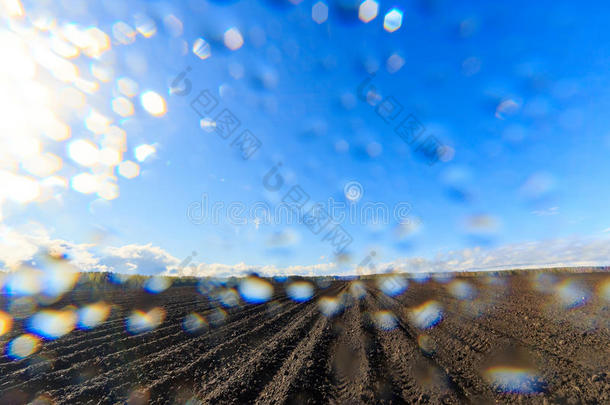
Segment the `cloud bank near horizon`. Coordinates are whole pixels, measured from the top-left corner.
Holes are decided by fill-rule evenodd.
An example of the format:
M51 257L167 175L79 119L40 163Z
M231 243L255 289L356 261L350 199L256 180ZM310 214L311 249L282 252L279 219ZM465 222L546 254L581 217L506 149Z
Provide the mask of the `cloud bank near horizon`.
M428 272L490 271L520 268L560 267L577 266L607 266L610 255L610 238L570 239L558 239L510 244L488 249L477 247L447 252L432 258L417 257L401 258L393 261L376 263L373 259L365 267L358 267L358 263L346 261L279 267L272 265L249 265L243 262L235 264L207 263L190 256L184 259L179 259L160 247L149 244L100 247L92 243L76 243L52 237L44 227L31 224L23 228L17 229L0 224L0 269L6 271L13 270L24 264L36 267L45 262L46 255L65 256L76 270L86 272L95 271L131 274L212 277L242 276L254 272L262 276L279 276L298 275L305 276L370 274L374 273L399 272L417 273Z

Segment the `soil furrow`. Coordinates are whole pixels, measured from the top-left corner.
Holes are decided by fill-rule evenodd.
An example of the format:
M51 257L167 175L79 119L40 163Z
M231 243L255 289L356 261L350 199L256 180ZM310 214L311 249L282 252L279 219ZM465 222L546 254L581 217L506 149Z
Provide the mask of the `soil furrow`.
M113 306L110 317L91 331L75 330L61 338L43 342L40 350L21 360L12 360L6 355L0 357L0 405L33 403L37 399L57 404L174 404L235 403L288 404L311 403L355 404L382 403L483 404L488 403L585 404L610 403L610 339L609 304L602 290L608 281L606 274L554 274L556 286L579 285L597 294L585 299L583 294L567 296L578 304L567 308L556 293L540 292L532 276L457 276L448 281L433 278L410 281L404 292L393 297L384 293L386 285L374 277L360 280L367 292L359 300L349 294L351 281L326 282L326 289L315 285L321 280L311 280L317 294L304 304L290 300L281 282L272 280L276 294L267 303L239 305L219 311L219 301L200 294L195 287L174 286L157 295L138 290L112 290L87 294L79 290L39 309L61 309L70 304L78 307L102 300ZM155 307L163 308L166 318L149 332L133 335L124 328L126 319L134 309L146 310ZM196 333L187 333L182 322L185 315L194 312L210 321ZM27 320L15 320L9 332L2 336L2 347L21 333ZM6 312L14 298L0 296Z
M330 337L330 320L324 316L319 316L313 327L307 335L291 353L271 380L260 393L255 402L259 404L296 403L304 402L300 398L314 398L310 390L314 384L311 379L324 380L325 371L320 369L320 361L315 352L323 348L325 343ZM315 398L319 404L320 398Z
M81 398L89 399L105 395L110 390L110 398L119 398L122 393L112 388L124 386L123 382L128 381L131 386L142 385L148 381L153 383L156 378L161 378L168 373L175 377L182 369L179 364L184 364L184 356L195 357L204 353L210 348L225 340L231 342L240 337L239 329L253 328L257 330L280 317L288 317L297 310L297 306L291 306L275 318L261 322L259 318L264 317L263 306L258 316L241 316L237 321L229 323L226 328L219 328L203 335L188 339L180 345L170 346L153 357L143 357L100 375L91 380L84 387L79 385L59 393L69 403Z
M329 360L333 371L333 403L340 404L372 403L374 399L374 392L371 386L371 370L367 356L366 347L372 343L367 340L363 331L362 313L359 301L352 300L351 304L342 317L343 324L338 337L333 343Z
M204 380L197 396L205 403L250 403L255 400L260 392L273 377L286 358L311 331L315 334L316 327L311 328L320 316L316 308L312 307L306 316L292 322L285 327L271 339L266 340L261 346L249 351L243 358L250 359L238 367L232 367L222 368L219 373L208 379Z

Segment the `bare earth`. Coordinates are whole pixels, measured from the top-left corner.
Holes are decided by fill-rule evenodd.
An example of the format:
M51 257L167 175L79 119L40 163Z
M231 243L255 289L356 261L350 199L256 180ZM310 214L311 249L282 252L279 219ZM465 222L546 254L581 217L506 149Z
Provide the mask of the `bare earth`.
M553 283L528 275L467 277L450 280L410 280L405 291L393 297L383 292L377 279L362 281L366 292L361 297L353 281L338 281L315 289L315 296L304 304L291 301L284 292L284 283L275 282L273 299L263 304L241 304L219 311L218 304L190 287L172 287L158 295L137 291L76 291L53 306L82 305L100 300L114 304L108 321L89 331L76 330L57 340L45 341L39 352L20 361L0 356L0 404L17 404L30 402L62 404L103 403L157 404L258 403L471 403L610 404L610 303L606 294L610 273L585 274L555 274ZM151 332L134 335L126 332L125 319L134 309L146 310L153 307L164 307L166 319ZM206 318L210 326L196 333L187 333L182 324L185 315L195 312ZM10 333L0 338L0 347L23 330L18 321ZM572 290L589 292L583 299L575 297ZM320 297L327 304L321 314ZM0 298L5 309L6 298Z

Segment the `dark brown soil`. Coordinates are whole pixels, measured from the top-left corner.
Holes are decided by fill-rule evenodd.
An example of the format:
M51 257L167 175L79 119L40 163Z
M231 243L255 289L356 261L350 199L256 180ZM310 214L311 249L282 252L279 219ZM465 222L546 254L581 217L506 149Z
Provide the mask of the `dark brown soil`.
M195 334L185 332L181 321L194 311L211 320L218 312L217 304L191 287L172 287L158 296L140 291L74 292L52 307L76 306L102 299L115 305L108 320L91 331L76 330L56 340L44 341L41 350L22 361L0 356L0 404L42 403L65 404L109 404L306 403L354 404L359 403L471 403L610 404L610 303L602 287L610 281L609 273L555 274L552 285L542 283L539 278L526 273L519 275L465 277L451 280L410 280L407 289L396 297L384 294L377 279L362 280L367 292L361 297L351 293L354 281L337 281L324 288L316 288L316 295L306 303L296 303L285 297L281 283L275 283L275 295L266 304L241 304L225 310L226 318ZM164 322L150 332L134 335L126 332L125 319L134 309L145 309L160 306L167 312ZM319 301L322 296L334 297L341 310L331 316L320 313ZM18 321L11 332L0 338L0 348L24 330ZM575 299L570 289L572 285L588 293L584 300Z

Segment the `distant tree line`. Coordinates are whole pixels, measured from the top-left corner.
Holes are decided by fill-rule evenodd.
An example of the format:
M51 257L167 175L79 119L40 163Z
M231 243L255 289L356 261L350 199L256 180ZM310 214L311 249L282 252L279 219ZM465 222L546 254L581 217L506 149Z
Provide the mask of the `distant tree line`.
M91 289L138 289L143 288L147 280L153 277L160 277L167 278L168 284L175 286L196 286L203 281L207 280L211 281L216 279L212 277L197 277L153 276L134 274L123 274L108 272L82 272L79 276L76 288ZM408 278L421 277L422 273L433 277L450 275L454 277L470 277L491 276L502 277L528 274L550 273L554 274L569 273L610 272L610 266L584 267L556 267L550 268L516 269L493 271L477 271L414 273L388 273L392 274L401 274ZM354 276L349 277L327 276L310 277L298 276L290 276L290 280L308 279L320 282L342 279L350 279L359 278ZM241 277L231 277L223 279L223 284L230 286L236 286ZM384 274L373 274L359 277L361 279L373 279ZM270 281L274 282L277 278L271 277Z

